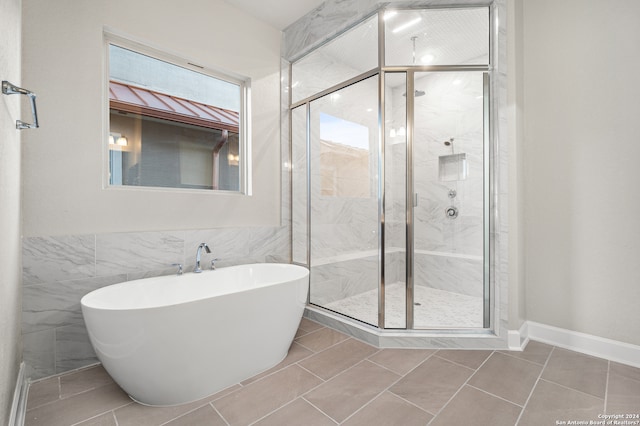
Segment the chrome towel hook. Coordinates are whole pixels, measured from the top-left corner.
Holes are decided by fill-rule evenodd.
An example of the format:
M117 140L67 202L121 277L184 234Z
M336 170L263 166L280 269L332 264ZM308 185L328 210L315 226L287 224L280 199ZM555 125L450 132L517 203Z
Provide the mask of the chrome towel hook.
M20 120L16 120L16 129L20 130L24 129L35 128L39 127L37 115L36 102L36 94L30 91L23 88L18 87L7 81L2 81L2 93L8 95L15 94L19 94L23 95L28 96L30 100L33 117L33 122L32 124L24 122Z

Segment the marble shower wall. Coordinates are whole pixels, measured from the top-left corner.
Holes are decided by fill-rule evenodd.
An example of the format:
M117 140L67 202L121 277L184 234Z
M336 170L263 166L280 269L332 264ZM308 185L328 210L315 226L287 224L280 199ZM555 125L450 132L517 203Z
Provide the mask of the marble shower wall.
M418 204L414 209L414 256L415 284L473 296L483 296L483 128L482 73L456 73L426 73L416 79L415 86L426 94L415 98L414 169L414 189L418 196ZM404 86L393 89L387 88L388 98L392 108L388 113L387 132L394 128L397 136L386 139L392 143L387 146L387 175L386 192L389 205L387 209L388 243L399 250L404 247L406 140L396 132L406 122L405 115ZM465 180L441 181L439 177L439 157L454 153L465 153L468 165L468 175ZM459 216L453 220L447 217L444 210L452 205L459 209ZM454 138L453 149L443 143ZM457 191L454 199L449 198L450 189Z
M196 249L201 242L207 242L212 249L212 254L202 254L202 264L205 269L213 258L221 258L215 263L220 267L257 262L289 262L290 256L289 230L285 227L260 227L256 228L232 228L190 231L177 231L23 238L23 325L24 357L30 379L37 379L95 363L97 359L88 338L80 307L80 298L91 291L112 284L147 277L174 274L177 270L171 263L182 263L186 272L194 270Z

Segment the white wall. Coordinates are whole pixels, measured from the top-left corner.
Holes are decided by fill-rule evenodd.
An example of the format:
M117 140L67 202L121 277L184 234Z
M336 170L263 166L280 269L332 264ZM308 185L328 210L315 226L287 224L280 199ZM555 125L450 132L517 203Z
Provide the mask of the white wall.
M507 20L508 42L508 100L508 139L509 165L508 169L509 217L508 240L509 252L508 257L509 283L509 329L518 330L526 319L525 269L524 242L524 213L523 202L524 196L523 137L523 96L523 6L524 0L509 0L507 7L508 13Z
M20 118L30 123L30 117L20 117L20 95L0 95L0 343L0 424L8 424L14 389L22 354L20 334L21 290L20 246L20 172L21 132L15 129L15 121ZM2 33L0 40L0 79L20 85L21 0L3 0L0 4L0 26Z
M218 0L190 0L162 3L162 8L154 1L101 0L88 2L80 0L48 2L25 0L23 9L25 33L23 43L23 81L38 94L41 130L24 136L24 236L64 235L173 229L200 229L231 226L267 226L280 225L280 181L279 102L280 32ZM103 113L107 100L104 93L103 30L105 26L119 33L203 65L250 77L252 81L253 106L252 110L253 196L246 196L140 190L103 190L103 136L106 132Z
M527 319L545 324L640 345L640 260L640 85L638 81L640 34L640 3L636 0L613 0L605 2L590 0L524 0L524 128L526 307Z

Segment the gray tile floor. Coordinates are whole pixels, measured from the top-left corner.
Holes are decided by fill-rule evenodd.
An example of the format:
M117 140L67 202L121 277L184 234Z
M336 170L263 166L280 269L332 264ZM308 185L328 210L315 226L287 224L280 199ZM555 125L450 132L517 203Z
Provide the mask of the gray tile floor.
M133 403L99 365L35 382L29 388L26 425L98 425L102 426L151 425L272 425L277 426L300 425L403 425L471 425L478 426L523 425L532 426L555 425L571 421L599 421L604 414L640 415L640 369L531 341L524 352L402 349L378 349L304 318L288 356L281 364L268 371L194 403L168 408L152 408ZM640 424L638 417L628 419L628 425Z

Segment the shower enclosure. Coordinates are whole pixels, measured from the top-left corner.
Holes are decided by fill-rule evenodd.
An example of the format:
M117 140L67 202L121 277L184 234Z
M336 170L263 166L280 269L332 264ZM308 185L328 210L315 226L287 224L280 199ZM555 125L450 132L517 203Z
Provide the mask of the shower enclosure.
M311 269L309 303L381 329L434 330L489 330L494 327L492 270L493 162L491 10L483 7L382 10L293 62L290 68L290 109L293 261Z

